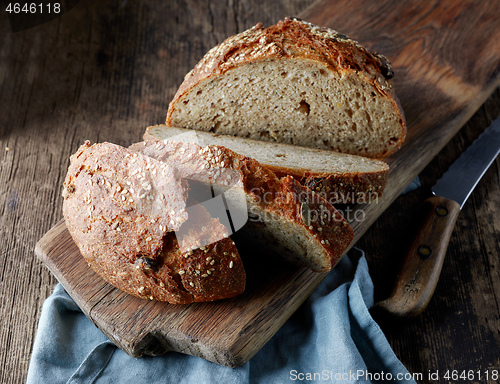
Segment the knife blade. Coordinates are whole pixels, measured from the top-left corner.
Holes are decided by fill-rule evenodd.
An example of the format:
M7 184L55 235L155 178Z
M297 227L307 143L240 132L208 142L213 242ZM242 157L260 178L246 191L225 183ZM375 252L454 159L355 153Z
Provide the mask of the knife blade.
M472 143L442 176L431 189L433 196L424 201L425 218L407 253L401 270L397 277L395 286L390 296L386 299L377 303L376 307L390 314L400 318L413 318L420 314L427 306L435 290L456 220L461 209L476 186L489 167L493 163L500 152L500 118L498 118Z
M452 165L443 175L431 189L433 195L445 197L458 203L461 209L479 181L500 152L500 118L494 121Z

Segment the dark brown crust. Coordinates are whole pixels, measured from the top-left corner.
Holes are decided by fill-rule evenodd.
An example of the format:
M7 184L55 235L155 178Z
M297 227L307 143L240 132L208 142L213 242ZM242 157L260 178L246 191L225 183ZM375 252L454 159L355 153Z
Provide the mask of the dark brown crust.
M305 169L293 169L266 164L266 167L273 171L279 178L285 177L289 175L294 177L303 185L318 193L326 200L332 204L372 203L377 201L382 195L389 176L389 168L379 172L361 173L334 173L326 174L309 171Z
M292 168L288 167L278 166L271 164L259 163L274 173L279 179L288 176L292 176L303 185L310 188L332 204L371 203L381 198L389 176L389 166L385 163L385 168L377 172L352 172L348 173L334 172L329 173L325 172L315 172L304 168L296 167ZM143 136L144 142L158 142L159 138L151 133L151 129L156 127L148 127ZM233 140L241 140L243 143L250 139L230 137ZM220 137L220 135L204 132L207 135L213 135L213 137ZM169 127L164 127L167 129L176 129ZM241 155L250 155L245 153L241 153Z
M208 301L236 296L244 291L245 273L233 241L227 237L227 229L200 207L191 220L187 217L185 209L186 185L178 176L177 171L165 164L112 144L104 143L92 146L87 141L72 157L64 185L63 213L69 231L89 266L105 280L119 289L137 297L166 301L173 304L186 304L195 301ZM146 176L158 198L164 192L165 199L154 199L162 203L155 209L140 205L137 195L143 193L132 187L143 181L142 176ZM208 246L181 253L179 243L191 245L199 238L207 238ZM147 164L149 168L136 172L139 164ZM122 193L125 188L130 188L126 193Z
M392 149L379 157L386 157L398 149L404 141L406 134L406 125L403 110L389 80L393 75L389 62L383 55L376 53L371 53L357 42L329 28L322 28L298 19L286 18L276 24L264 29L261 23L248 30L230 37L209 51L195 67L186 76L169 105L166 121L166 125L172 125L171 117L175 112L176 104L186 95L188 91L203 80L213 76L220 76L230 69L248 62L269 59L303 58L320 61L336 71L341 72L350 72L355 71L375 87L377 91L391 100L401 119L401 134L393 144Z
M329 266L316 272L323 272L331 270L338 262L353 239L353 230L340 213L330 204L318 194L298 182L292 176L286 176L280 180L280 189L276 196L278 196L267 209L277 214L281 214L285 219L298 223L309 231L320 245L327 249L329 253ZM310 214L309 223L306 223L303 212L306 205Z
M314 270L320 272L330 270L338 261L353 238L353 230L334 207L319 195L302 185L292 177L278 179L274 173L251 158L236 153L222 146L210 145L203 148L196 144L180 142L174 139L161 141L153 140L132 145L129 150L136 151L176 167L187 178L203 182L210 182L214 184L223 184L226 180L221 180L220 174L213 171L223 168L233 171L238 175L247 196L247 200L260 211L279 216L285 222L291 222L309 234L313 243L324 252L325 257L329 259L329 267ZM321 221L324 225L310 223L306 224L301 215L302 203L311 204L310 209L319 212L320 206L322 210L328 213L329 221ZM185 161L188 156L190 161Z

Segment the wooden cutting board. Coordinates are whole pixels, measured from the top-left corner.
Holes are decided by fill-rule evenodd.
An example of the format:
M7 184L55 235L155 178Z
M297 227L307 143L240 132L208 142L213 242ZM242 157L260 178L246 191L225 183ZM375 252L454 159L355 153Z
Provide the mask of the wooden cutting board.
M332 27L364 44L368 48L385 54L393 63L396 75L394 83L407 118L409 132L404 146L389 160L391 174L384 196L377 204L350 207L360 212L351 221L355 234L354 244L392 202L473 114L500 83L500 9L494 0L480 2L447 0L439 2L418 0L401 2L384 1L368 2L361 0L330 1L318 0L298 17L320 25ZM62 220L37 243L36 253L58 279L87 316L117 345L132 356L153 355L176 351L201 357L226 366L235 367L247 362L277 331L326 276L291 266L276 263L273 258L262 256L263 250L249 247L241 250L247 272L248 284L245 293L236 298L222 301L178 306L138 299L121 292L106 283L87 267Z

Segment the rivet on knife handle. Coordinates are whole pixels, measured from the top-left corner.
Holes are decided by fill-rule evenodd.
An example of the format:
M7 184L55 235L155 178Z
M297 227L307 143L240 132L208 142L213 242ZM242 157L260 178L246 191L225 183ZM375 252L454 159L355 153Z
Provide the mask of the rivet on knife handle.
M403 318L411 318L416 316L424 310L429 302L435 290L446 253L449 241L457 218L460 211L460 206L457 202L442 197L434 196L423 202L426 216L407 254L402 268L397 278L395 287L389 298L378 303L377 306L393 315Z

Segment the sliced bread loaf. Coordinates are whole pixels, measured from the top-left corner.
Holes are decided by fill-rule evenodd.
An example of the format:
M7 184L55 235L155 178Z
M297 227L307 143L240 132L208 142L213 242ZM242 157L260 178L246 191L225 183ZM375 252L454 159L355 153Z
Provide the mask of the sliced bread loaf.
M144 140L162 140L174 138L188 142L197 143L202 146L211 145L223 146L237 153L253 158L271 170L279 177L292 176L302 184L312 189L332 204L339 203L366 203L375 201L381 196L389 175L389 167L385 162L360 156L344 154L337 152L277 143L273 143L180 128L169 127L164 125L149 126L144 135Z
M174 304L186 304L195 301L208 301L232 297L242 293L245 287L245 272L234 243L228 236L228 231L216 218L212 218L200 205L186 207L187 184L180 178L176 169L164 163L110 143L92 144L86 141L72 157L64 185L63 196L63 213L68 230L90 267L106 281L121 290L137 297L165 301ZM206 245L198 246L201 238Z
M229 38L209 51L186 77L171 102L167 113L166 124L170 126L189 128L217 133L317 148L377 158L384 157L394 152L403 142L406 132L404 115L390 81L393 72L387 59L382 55L370 52L355 41L331 29L319 27L301 20L288 18L264 29L261 24Z
M250 222L241 229L253 237L261 240L261 245L267 247L280 248L279 253L294 262L307 266L317 272L329 271L341 258L353 238L353 230L339 212L326 200L290 176L278 179L274 173L251 158L234 152L227 148L215 145L202 146L188 140L182 140L178 136L165 140L150 140L132 145L129 149L164 162L178 170L185 178L221 186L226 186L241 181L245 197Z

